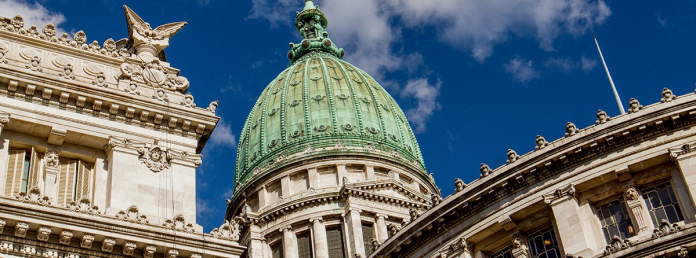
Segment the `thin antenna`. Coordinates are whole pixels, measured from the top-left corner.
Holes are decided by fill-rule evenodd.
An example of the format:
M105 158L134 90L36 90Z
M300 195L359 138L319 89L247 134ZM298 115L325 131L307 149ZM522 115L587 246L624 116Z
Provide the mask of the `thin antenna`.
M619 96L612 78L606 64L596 38L593 32L593 37L595 42L603 64L610 83L616 100L618 106L621 114L625 114L626 113L623 106Z

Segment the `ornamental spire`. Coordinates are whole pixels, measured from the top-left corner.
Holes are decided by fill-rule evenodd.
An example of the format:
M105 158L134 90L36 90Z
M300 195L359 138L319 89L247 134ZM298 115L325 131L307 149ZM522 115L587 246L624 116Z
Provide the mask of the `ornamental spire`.
M318 51L325 52L342 59L344 55L344 50L338 47L329 39L329 35L326 29L328 25L328 21L325 15L319 8L319 6L315 5L312 0L305 0L305 5L302 11L297 12L295 23L296 28L304 38L300 44L290 43L290 50L288 53L288 58L293 62L299 59L307 53Z

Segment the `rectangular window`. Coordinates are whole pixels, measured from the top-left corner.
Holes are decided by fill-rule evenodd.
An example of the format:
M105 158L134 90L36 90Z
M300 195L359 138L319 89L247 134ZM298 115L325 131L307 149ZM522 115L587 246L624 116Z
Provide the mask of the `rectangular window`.
M655 227L659 227L659 224L664 220L670 223L676 223L684 220L679 204L674 193L670 182L666 182L642 190L642 196L645 201Z
M343 235L340 227L336 227L327 229L327 237L329 253L329 258L345 258L344 253Z
M31 160L30 156L25 156L24 159L20 186L21 190L19 191L26 193L29 179L29 173L31 165Z
M369 256L374 250L373 246L372 245L372 239L374 239L374 229L373 224L369 223L363 223L362 226L363 240L365 248L366 256Z
M555 237L554 231L552 226L551 226L528 235L529 248L532 258L561 258L558 244Z
M298 252L299 258L312 258L312 246L311 240L309 232L298 235L297 236L298 248Z
M274 258L283 258L283 254L282 241L278 241L269 247L271 247L271 257Z
M490 255L489 258L513 258L512 253L512 246L510 245Z
M621 198L596 207L596 213L601 224L606 243L610 245L613 237L616 236L620 237L622 240L632 236L633 230L628 230L633 228L632 223L628 215L627 209L623 199Z

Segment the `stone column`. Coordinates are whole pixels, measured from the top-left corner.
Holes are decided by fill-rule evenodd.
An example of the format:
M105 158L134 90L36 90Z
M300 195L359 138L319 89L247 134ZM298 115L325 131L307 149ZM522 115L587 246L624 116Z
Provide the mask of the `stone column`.
M352 248L351 252L353 255L358 254L362 257L366 257L365 253L365 249L363 240L362 223L360 216L361 210L356 208L351 208L346 216L345 216L350 236L349 240L352 240Z
M44 182L43 195L48 196L53 200L57 199L58 184L57 179L59 172L60 168L59 163L59 152L54 150L48 150L44 158L44 173L45 177Z
M388 238L388 234L387 227L385 220L389 216L382 214L377 214L376 217L376 226L378 235L377 238L378 239L380 244L384 243Z
M2 133L2 131L5 126L9 123L10 119L10 114L4 113L0 113L0 136Z
M632 186L627 188L624 193L629 212L628 212L631 219L634 223L633 227L635 232L639 235L651 235L654 228L654 226L650 220L650 215L646 205L640 195L637 189Z
M250 223L249 226L250 242L248 246L248 258L265 258L267 253L266 248L268 245L265 240L261 234L259 226L255 223Z
M675 185L675 194L677 194L684 205L684 213L686 223L690 223L696 221L693 214L696 213L696 151L692 150L691 144L685 144L685 145L669 149L670 157L677 165L681 173L678 178L674 178L675 183L679 182L684 184L682 185Z
M596 225L597 219L593 217L591 209L588 205L580 206L576 197L576 192L573 184L555 191L551 194L542 196L545 202L551 206L554 215L563 249L566 254L587 257L593 257L595 250L600 251L603 247L604 241L598 224Z
M322 221L322 217L316 217L318 218L313 218L308 221L312 223L312 227L314 240L315 258L329 258L328 243L326 229Z
M283 234L283 257L288 258L299 258L297 239L293 231L291 226L286 226L288 227L281 228L280 230Z

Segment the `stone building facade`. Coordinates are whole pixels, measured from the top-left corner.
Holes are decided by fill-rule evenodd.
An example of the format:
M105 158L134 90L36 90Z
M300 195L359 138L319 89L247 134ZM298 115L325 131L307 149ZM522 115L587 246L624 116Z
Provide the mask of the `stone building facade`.
M236 222L228 222L209 233L202 232L202 227L196 223L196 167L202 163L201 151L219 119L215 114L217 101L204 108L197 107L191 94L186 92L190 83L167 61L164 51L171 37L184 26L185 22L167 24L153 29L129 8L124 6L129 37L118 41L89 42L84 32L58 35L55 26L49 24L42 28L25 25L21 15L10 18L0 17L0 179L4 180L0 185L0 257L238 257L247 249L238 244L239 226Z

